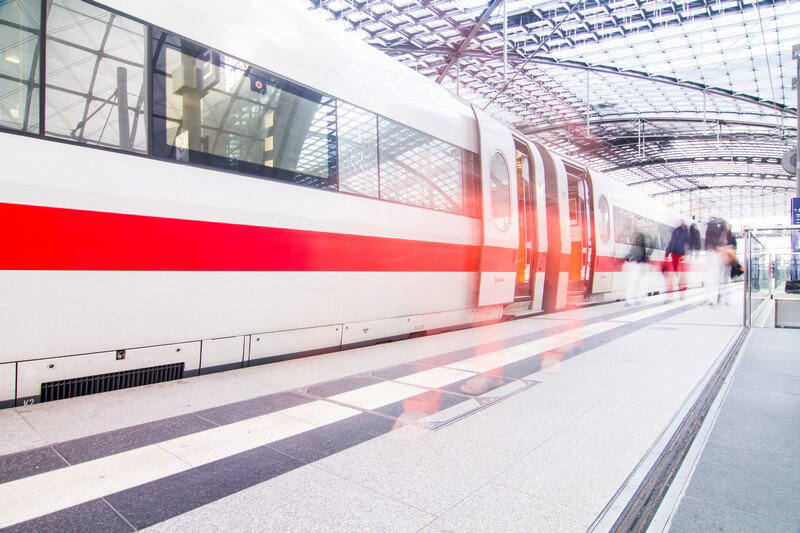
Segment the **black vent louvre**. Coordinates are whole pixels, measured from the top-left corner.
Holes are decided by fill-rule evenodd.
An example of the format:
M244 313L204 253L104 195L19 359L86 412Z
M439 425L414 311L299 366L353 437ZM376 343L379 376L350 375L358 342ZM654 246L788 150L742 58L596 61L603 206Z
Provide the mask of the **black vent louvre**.
M152 367L56 381L41 384L41 402L45 402L82 396L180 379L183 375L185 362L177 363Z

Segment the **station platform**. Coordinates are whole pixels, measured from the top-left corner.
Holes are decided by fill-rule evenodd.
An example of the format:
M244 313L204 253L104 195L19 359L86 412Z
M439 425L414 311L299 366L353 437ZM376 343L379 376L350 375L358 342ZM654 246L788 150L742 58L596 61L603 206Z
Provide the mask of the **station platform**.
M800 445L800 329L753 328L735 363L733 370L710 412L706 422L681 469L684 473L675 479L684 481L675 484L673 497L667 498L661 515L669 516L666 526L674 532L717 531L777 531L800 532ZM670 513L668 508L673 501L677 503Z
M729 288L730 305L708 307L702 290L685 291L685 299L669 303L659 294L634 307L614 303L108 393L0 411L0 528L9 531L133 531L279 530L284 531L422 530L585 531L615 509L612 505L683 413L705 378L718 367L742 329L741 287Z

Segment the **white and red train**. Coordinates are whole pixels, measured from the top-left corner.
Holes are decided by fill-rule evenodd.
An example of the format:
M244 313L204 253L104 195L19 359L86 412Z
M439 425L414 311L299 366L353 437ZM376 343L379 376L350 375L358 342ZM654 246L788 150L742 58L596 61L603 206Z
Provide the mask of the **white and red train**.
M636 227L649 226L657 241L653 259L660 262L669 233L681 218L678 213L536 143L351 36L334 35L295 1L234 0L207 13L188 0L87 3L81 0L51 0L44 11L47 60L38 66L46 88L36 96L44 106L38 127L1 123L0 237L0 403L18 405L263 362L288 355L329 350L412 334L500 320L504 315L563 310L569 303L613 300L622 297L625 281L620 265ZM64 74L55 65L77 49L91 59L71 65L74 78L94 73L85 109L106 109L59 128L72 107L58 109ZM647 291L664 291L663 277L654 274ZM106 38L81 41L77 27ZM6 1L0 17L14 18ZM41 5L33 0L9 0L13 4ZM22 31L7 23L0 32Z

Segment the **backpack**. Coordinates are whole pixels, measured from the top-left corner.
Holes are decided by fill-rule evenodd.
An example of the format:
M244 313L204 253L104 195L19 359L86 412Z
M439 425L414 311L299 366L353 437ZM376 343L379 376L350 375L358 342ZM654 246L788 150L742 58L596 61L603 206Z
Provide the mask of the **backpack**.
M706 233L706 249L714 249L718 246L727 244L727 240L724 235L725 227L722 220L713 220L708 223Z

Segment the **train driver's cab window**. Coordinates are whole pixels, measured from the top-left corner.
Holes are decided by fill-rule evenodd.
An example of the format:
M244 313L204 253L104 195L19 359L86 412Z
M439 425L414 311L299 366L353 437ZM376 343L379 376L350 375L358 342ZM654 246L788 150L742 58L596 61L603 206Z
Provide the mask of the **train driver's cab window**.
M495 152L490 162L490 184L492 215L496 226L501 230L506 230L510 226L511 218L511 203L510 190L509 169L506 160L500 152Z
M39 77L41 10L40 0L0 0L0 127L35 133L39 133Z
M153 112L154 154L179 161L209 165L314 187L336 189L337 152L335 99L276 76L247 63L164 31L153 29Z
M98 146L143 153L147 151L146 111L145 104L145 58L146 26L135 21L79 0L49 0L46 30L46 59L45 63L46 99L45 135Z

